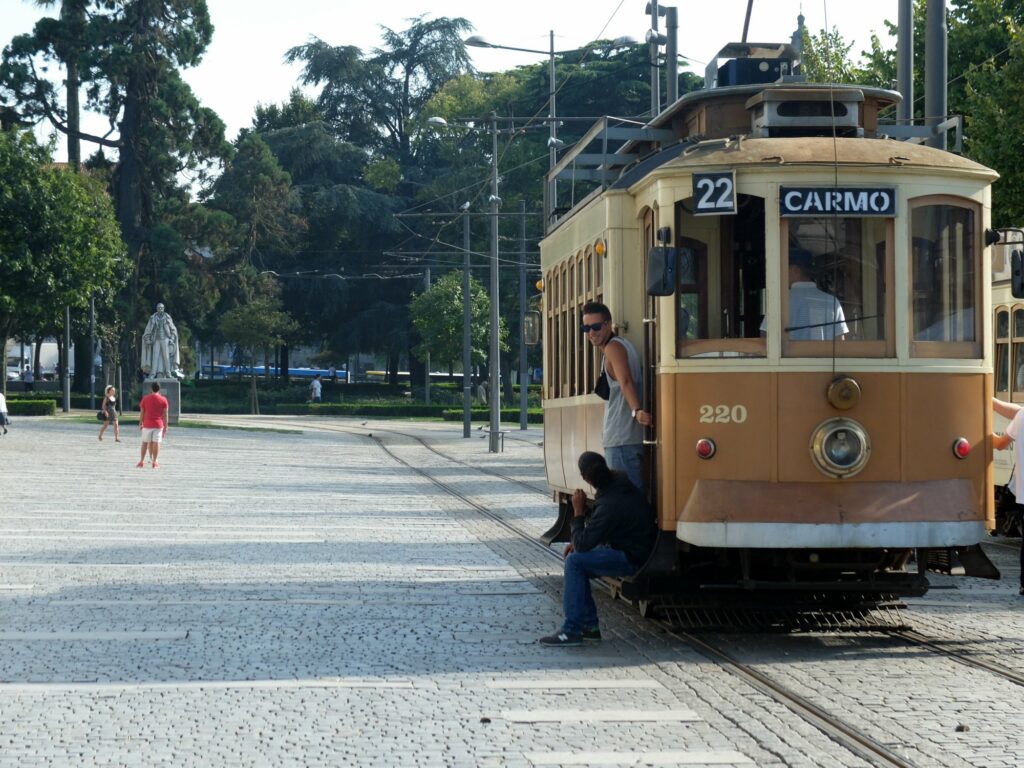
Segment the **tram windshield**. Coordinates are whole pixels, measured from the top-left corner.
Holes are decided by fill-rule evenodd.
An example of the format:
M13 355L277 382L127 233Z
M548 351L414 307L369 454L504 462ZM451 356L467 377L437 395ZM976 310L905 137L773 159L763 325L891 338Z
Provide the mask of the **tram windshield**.
M887 269L888 218L834 217L792 218L783 222L783 241L789 245L782 257L785 292L782 298L784 353L792 355L832 354L833 342L883 342L888 338ZM825 351L792 342L830 342ZM856 354L872 354L872 349L862 348ZM878 347L874 353L883 353L884 347ZM762 330L767 331L768 323L762 322Z

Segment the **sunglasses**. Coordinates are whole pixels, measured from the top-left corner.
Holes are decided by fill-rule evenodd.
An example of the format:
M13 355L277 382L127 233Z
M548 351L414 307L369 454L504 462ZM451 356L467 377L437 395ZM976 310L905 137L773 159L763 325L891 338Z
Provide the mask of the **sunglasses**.
M585 324L581 324L581 332L585 334L591 331L597 332L602 330L605 324L605 320L601 322L597 322L589 325Z

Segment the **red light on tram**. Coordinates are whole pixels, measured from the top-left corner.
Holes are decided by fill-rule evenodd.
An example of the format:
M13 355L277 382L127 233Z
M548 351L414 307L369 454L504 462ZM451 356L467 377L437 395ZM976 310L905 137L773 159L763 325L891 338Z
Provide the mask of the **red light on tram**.
M955 440L952 446L953 455L960 459L966 459L970 453L971 447L970 443L966 438L960 437Z
M699 458L706 460L712 458L715 454L717 450L717 446L713 440L709 438L700 438L696 444L696 452Z

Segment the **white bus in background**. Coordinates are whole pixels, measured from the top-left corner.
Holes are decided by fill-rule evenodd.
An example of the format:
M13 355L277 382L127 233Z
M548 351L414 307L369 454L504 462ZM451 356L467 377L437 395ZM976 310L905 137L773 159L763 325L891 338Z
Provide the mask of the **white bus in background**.
M36 349L36 343L14 339L8 339L6 345L6 373L8 381L20 379L22 371L28 366L34 369L34 357ZM40 347L39 368L40 376L45 379L55 378L59 354L59 347L54 339L44 340ZM72 344L69 357L72 362L71 372L74 373L74 346Z

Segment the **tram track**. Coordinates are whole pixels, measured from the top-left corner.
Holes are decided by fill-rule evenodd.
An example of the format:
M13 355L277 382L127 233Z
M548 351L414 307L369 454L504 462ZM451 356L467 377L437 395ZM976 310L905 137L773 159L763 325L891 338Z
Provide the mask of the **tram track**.
M519 486L533 493L541 495L550 500L552 495L549 489L492 469L484 468L471 464L441 451L421 436L408 433L392 428L375 425L371 427L355 426L336 424L316 424L311 426L309 422L289 421L275 421L276 425L293 428L326 432L337 432L359 436L366 436L373 431L401 435L417 442L427 450L444 459L474 470L499 478ZM536 447L536 441L513 438Z
M833 740L874 765L911 766L915 764L870 736L861 729L834 716L822 707L727 651L691 633L677 630L668 622L655 619L651 621L662 633L708 659L796 714ZM457 488L404 459L391 449L377 433L407 439L445 461L509 482L550 499L547 490L515 477L461 460L438 449L421 436L390 427L322 424L311 425L305 422L279 422L282 426L348 434L370 440L392 460L423 478L515 536L519 540L558 563L565 559L557 552L537 539L537 532L524 529ZM970 656L965 651L943 646L940 641L916 631L879 629L879 633L1017 685L1024 686L1024 674L997 664ZM617 593L610 585L598 581L600 589L613 596Z
M822 708L749 665L693 635L672 630L666 623L655 622L664 633L717 664L726 671L736 676L817 728L835 742L873 764L903 768L913 768L914 764L889 749L858 728L835 717ZM562 562L564 558L548 546L537 540L532 532L526 531L507 521L502 516L443 481L400 457L376 436L366 435L391 459L427 480L443 491L453 496L558 562ZM390 433L416 440L426 447L416 436L389 429ZM599 581L603 590L612 595L611 588ZM442 453L434 451L438 455L449 458Z

